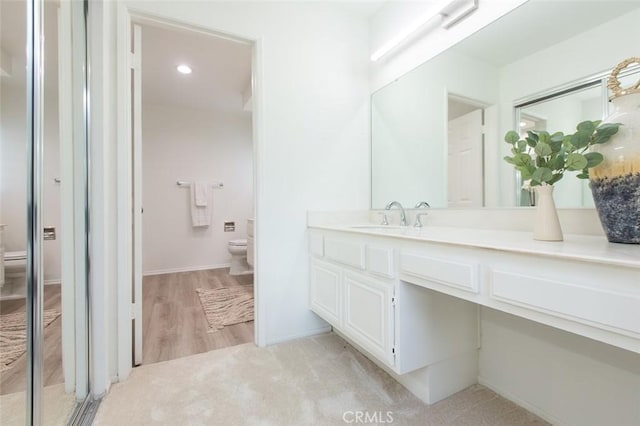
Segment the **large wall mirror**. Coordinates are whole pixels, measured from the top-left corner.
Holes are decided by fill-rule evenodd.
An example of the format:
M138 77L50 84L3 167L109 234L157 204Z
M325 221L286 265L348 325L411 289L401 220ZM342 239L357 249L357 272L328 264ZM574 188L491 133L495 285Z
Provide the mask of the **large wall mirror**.
M397 200L407 207L425 199L433 207L510 207L531 204L519 186L518 178L512 167L502 160L509 150L502 136L510 129L541 129L570 132L581 119L599 120L608 114L607 91L602 79L619 61L638 54L637 41L640 37L640 1L584 1L566 0L545 1L531 0L515 10L373 94L372 103L372 208L383 208L390 200ZM567 175L554 193L558 207L593 207L593 202L586 182Z

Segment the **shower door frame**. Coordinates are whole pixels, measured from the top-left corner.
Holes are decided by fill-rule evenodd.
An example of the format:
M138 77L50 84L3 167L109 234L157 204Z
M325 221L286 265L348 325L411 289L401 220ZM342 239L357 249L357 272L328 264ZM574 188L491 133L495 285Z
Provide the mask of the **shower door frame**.
M62 204L69 200L71 204L65 214L73 214L72 229L65 229L66 236L62 239L72 240L67 246L73 249L73 255L63 260L63 269L76 271L63 292L69 295L64 315L71 319L63 322L63 352L72 350L72 362L65 365L74 369L73 373L65 378L67 391L73 390L78 401L69 419L69 424L79 424L84 421L83 415L91 400L89 370L89 237L89 108L89 79L87 55L87 34L88 2L61 1L57 25L69 25L68 31L58 43L69 43L60 49L70 58L60 57L63 61L68 59L66 71L73 70L75 79L62 79L58 82L60 94L60 126L65 138L60 143L67 148L61 152L62 163L73 169L64 176L70 180L63 182L66 191ZM44 109L44 0L26 0L27 34L26 65L27 87L26 93L27 115L27 263L26 268L27 368L26 417L27 425L39 425L43 423L44 407L43 395L44 391L44 325L43 223Z

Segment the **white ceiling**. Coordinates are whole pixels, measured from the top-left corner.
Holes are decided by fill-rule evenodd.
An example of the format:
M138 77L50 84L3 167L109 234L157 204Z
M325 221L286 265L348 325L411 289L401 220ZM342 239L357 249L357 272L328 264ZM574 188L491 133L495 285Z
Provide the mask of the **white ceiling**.
M251 70L251 45L196 32L187 32L178 29L145 25L142 28L142 97L143 103L178 106L219 111L234 112L242 111L243 103L243 92L250 88ZM178 73L176 67L180 64L187 64L193 69L192 73L187 75Z
M617 1L613 0L531 0L504 17L491 24L454 47L456 51L500 67L574 36L640 7L640 1L636 0ZM585 52L576 52L577 55Z

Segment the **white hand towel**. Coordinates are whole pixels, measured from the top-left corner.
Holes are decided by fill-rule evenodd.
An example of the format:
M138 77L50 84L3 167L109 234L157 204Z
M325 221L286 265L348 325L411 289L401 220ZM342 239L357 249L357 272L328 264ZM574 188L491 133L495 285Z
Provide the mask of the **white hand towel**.
M207 227L210 225L212 208L208 200L210 196L211 192L207 190L206 192L205 201L206 201L204 206L197 206L196 188L196 184L192 184L190 190L190 201L192 225L194 227Z
M197 182L192 185L195 187L195 205L198 207L203 207L207 206L210 185L201 182Z

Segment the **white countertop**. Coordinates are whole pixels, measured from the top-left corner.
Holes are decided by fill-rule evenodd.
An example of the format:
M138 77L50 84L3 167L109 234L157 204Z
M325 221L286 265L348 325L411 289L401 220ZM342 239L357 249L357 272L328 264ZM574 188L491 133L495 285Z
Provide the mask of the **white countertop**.
M609 243L604 237L587 235L565 234L563 242L547 242L534 240L531 232L482 229L474 229L455 227L440 227L426 226L422 228L407 227L371 228L354 228L354 226L377 226L371 223L311 225L309 229L315 229L345 232L356 234L397 238L409 240L440 243L504 251L553 257L559 259L586 261L636 268L640 268L640 245L629 244Z

